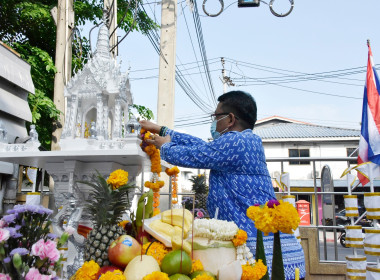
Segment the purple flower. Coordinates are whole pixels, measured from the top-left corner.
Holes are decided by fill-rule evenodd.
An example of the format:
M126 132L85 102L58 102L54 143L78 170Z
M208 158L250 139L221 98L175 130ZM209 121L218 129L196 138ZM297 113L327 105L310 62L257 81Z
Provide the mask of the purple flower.
M276 206L280 204L277 200L273 199L274 200L269 200L267 204L268 207L270 208L274 208L274 205L276 205Z
M58 236L56 234L52 233L48 233L47 236L48 238L53 240L57 238Z
M6 263L10 263L11 262L11 258L9 257L7 257L3 259L3 262Z
M7 229L9 231L10 235L11 238L15 238L22 237L22 233L21 235L18 231L17 233L17 229L12 227L8 227L4 229Z
M12 213L15 214L23 213L27 211L25 206L27 205L15 205L13 209L7 211L7 213L12 214Z
M30 252L25 248L15 248L17 249L13 249L10 253L10 256L12 256L17 253L21 256L24 255L28 254Z
M3 216L3 221L8 224L13 223L17 217L18 216L14 214L11 214Z

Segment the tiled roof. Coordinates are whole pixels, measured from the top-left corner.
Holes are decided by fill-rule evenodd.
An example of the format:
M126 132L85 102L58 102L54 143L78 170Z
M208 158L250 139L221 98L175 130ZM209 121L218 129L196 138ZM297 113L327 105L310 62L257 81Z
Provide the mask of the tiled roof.
M352 137L360 137L360 130L339 128L322 126L314 125L301 124L297 123L279 123L276 124L260 127L254 129L254 133L258 135L263 139L276 139L299 138L319 138Z

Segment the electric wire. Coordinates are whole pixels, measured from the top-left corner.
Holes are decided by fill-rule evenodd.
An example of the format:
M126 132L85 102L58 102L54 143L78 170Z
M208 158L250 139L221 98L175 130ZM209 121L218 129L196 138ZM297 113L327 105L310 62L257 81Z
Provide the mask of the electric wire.
M128 12L130 5L131 1L128 1L128 6L126 8L123 16L117 25L111 33L109 37L110 39L114 33L115 33L117 29L121 24L124 20Z
M110 52L116 48L127 36L131 31L136 22L138 11L138 6L139 2L140 1L136 0L136 3L134 16L132 24L131 23L130 27L124 36L119 40L118 41L110 50Z
M184 7L181 2L181 5L182 11L184 18L184 22L185 20L186 27L192 48L194 56L195 56L196 61L198 61L198 59L193 42L192 36L191 36L187 20L186 16L184 12ZM204 79L203 80L203 75L201 75L201 78L204 89L207 94L207 91ZM197 63L197 66L199 70L199 72L201 72L199 63ZM206 95L208 100L209 103L210 101L208 95Z
M210 91L212 94L212 99L215 107L217 103L215 93L211 78L209 71L208 61L207 60L207 56L204 43L202 28L198 10L196 0L194 0L194 7L193 18L195 26L199 46L200 46L201 53L204 69L205 67L206 76L208 84Z

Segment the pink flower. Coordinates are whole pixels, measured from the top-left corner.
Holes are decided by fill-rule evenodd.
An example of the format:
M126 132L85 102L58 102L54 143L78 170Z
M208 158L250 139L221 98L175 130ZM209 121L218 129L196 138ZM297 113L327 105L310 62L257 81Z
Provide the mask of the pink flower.
M197 211L197 214L196 214L198 218L203 218L204 216L203 212L201 211Z
M25 278L27 280L33 280L40 279L41 275L38 269L37 269L33 267L31 268L30 268Z
M55 262L59 260L60 254L57 248L56 249L56 244L55 242L51 240L47 240L46 242L42 239L39 240L39 241L35 243L32 247L31 253L32 255L40 257L40 259L48 258L50 261Z
M28 271L28 272L25 278L25 280L51 280L53 278L52 275L44 275L40 274L39 270L33 267Z
M4 274L0 273L0 280L11 280L11 278L8 274Z
M10 232L6 229L0 228L0 242L2 242L8 240L10 236Z
M7 224L5 222L5 220L4 222L1 218L0 221L0 228L2 228L6 227Z

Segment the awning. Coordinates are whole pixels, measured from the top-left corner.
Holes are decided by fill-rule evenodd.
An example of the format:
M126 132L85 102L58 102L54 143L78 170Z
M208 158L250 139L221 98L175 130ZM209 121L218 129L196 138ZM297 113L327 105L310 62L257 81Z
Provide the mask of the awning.
M30 65L13 52L9 47L5 47L0 41L0 77L5 79L23 89L29 92L34 94L35 88L31 77L30 70Z
M19 97L11 93L4 89L5 88L0 87L0 111L2 111L17 118L30 122L32 122L32 116L27 100Z

